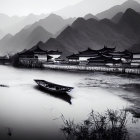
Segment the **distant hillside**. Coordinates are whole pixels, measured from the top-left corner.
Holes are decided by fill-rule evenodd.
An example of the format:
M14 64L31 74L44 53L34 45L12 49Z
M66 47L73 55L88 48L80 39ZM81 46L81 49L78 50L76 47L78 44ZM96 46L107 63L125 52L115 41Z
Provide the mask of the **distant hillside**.
M121 12L117 13L111 20L112 22L117 23L119 22L123 15L123 13Z
M117 5L121 4L120 0L119 1L117 0L81 0L79 3L72 5L66 7L55 12L55 14L59 15L63 17L69 18L70 17L82 17L87 14L89 13L94 14L96 14L102 11L104 11L115 5ZM121 0L123 1L125 0Z
M7 42L13 37L11 34L8 34L4 36L0 41L0 45L2 46Z
M25 28L17 34L9 39L2 47L0 43L0 50L4 51L5 52L14 51L14 52L26 49L30 49L33 46L38 42L41 41L46 42L41 44L42 48L46 50L58 50L62 51L65 56L74 53L87 49L89 47L93 49L99 49L106 45L110 47L112 47L116 46L116 49L122 51L120 50L128 49L134 44L139 44L140 40L140 14L132 9L128 8L117 20L119 21L116 23L112 22L112 18L111 20L107 19L97 20L95 18L91 18L86 20L83 18L79 18L74 21L71 26L67 26L56 38L51 38L52 34L47 31L41 26L29 26Z
M5 33L0 29L0 39L2 39L4 37Z
M128 0L121 5L117 5L111 8L96 15L97 17L97 18L101 19L106 18L111 19L112 18L117 14L121 12L123 12L123 13L129 8L133 9L138 12L140 12L140 3L136 2L138 1L132 0Z
M134 10L129 8L127 11L126 9L126 11L123 15L119 22L120 26L122 26L123 30L125 27L127 29L128 27L130 32L130 28L132 30L134 30L132 31L140 37L140 14L135 11Z
M92 18L97 20L99 19L95 16L91 14L88 14L84 16L84 20L85 18L87 20Z
M59 35L63 29L64 30L69 24L70 26L75 19L75 18L64 19L61 17L54 14L52 14L47 17L38 21L33 24L29 25L25 27L19 32L12 37L11 38L5 37L1 40L0 41L0 46L1 54L10 52L14 52L19 51L25 49L29 49L38 42L41 41L45 42L46 41L51 37ZM33 16L32 14L31 18ZM56 35L51 35L54 34Z
M52 38L52 34L47 31L42 27L41 26L37 26L36 28L32 30L33 29L27 28L29 29L24 29L22 30L14 36L9 35L5 36L1 41L0 39L0 54L13 53L15 53L21 51L25 49L29 49L33 46L40 41L46 42L51 36Z
M69 26L61 32L59 36L51 41L51 45L46 45L50 43L46 42L43 47L46 49L52 46L54 50L55 49L62 51L64 50L64 54L76 53L79 51L87 49L89 47L93 49L99 49L103 47L105 45L112 47L116 46L118 50L122 50L127 49L133 45L134 44L140 41L140 31L139 33L140 24L139 19L140 21L140 14L131 9L127 9L120 19L117 24L113 23L112 21L108 19L104 19L99 21L93 18L86 20L82 18L78 18L71 26Z
M33 23L40 20L41 19L45 18L47 15L41 14L42 15L37 15L31 14L27 16L20 17L16 16L10 17L4 14L0 14L0 19L1 23L0 25L0 29L2 29L5 34L11 33L9 34L15 34L21 30L21 29L30 24L34 24Z
M133 46L129 48L129 52L130 51L134 53L140 53L140 43L138 44L131 45Z
M40 20L29 26L26 28L36 28L37 26L41 26L49 32L55 35L56 34L65 27L72 24L75 19L76 18L63 19L63 18L59 16L54 14L50 14L49 16L45 18Z

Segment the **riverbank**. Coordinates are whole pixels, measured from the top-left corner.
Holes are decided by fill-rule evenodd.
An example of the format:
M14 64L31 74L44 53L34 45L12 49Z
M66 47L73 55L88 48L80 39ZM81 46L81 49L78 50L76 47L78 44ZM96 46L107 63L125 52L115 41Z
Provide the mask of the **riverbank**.
M64 65L48 64L43 64L43 67L47 69L59 70L63 70L72 71L70 70L75 71L85 71L100 72L108 72L119 73L134 74L138 74L139 76L140 72L140 68L130 68L114 67L98 66L89 66L85 65L87 66L77 65Z

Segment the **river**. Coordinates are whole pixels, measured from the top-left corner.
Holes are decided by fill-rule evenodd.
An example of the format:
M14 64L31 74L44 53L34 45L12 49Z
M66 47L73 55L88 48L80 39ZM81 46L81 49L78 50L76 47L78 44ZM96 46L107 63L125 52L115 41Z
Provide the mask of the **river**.
M0 84L4 84L10 87L0 87L0 138L4 140L4 139L17 140L45 140L49 138L51 139L55 138L64 139L63 133L61 133L60 129L63 124L61 117L62 113L66 119L74 119L74 121L78 123L86 119L89 113L93 110L99 112L103 112L109 109L117 110L119 109L130 108L139 114L140 102L140 96L139 92L140 86L139 87L140 81L139 76L123 75L116 74L98 73L74 72L54 71L48 70L26 69L19 69L9 66L4 66L0 65ZM43 79L52 82L68 86L71 86L75 88L64 98L57 97L39 90L36 86L34 79ZM136 119L136 123L129 124L128 128L130 132L130 138L133 140L138 140L140 136L140 123L139 119ZM12 135L10 138L7 134L10 128Z

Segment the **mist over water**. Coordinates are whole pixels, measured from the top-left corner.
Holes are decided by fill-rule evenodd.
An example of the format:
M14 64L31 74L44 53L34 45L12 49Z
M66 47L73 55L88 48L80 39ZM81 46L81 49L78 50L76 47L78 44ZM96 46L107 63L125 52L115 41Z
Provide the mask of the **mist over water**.
M128 77L124 76L101 73L85 73L57 71L44 70L18 69L8 66L0 66L0 84L8 85L10 87L0 87L0 135L3 139L14 139L26 140L24 139L44 140L49 138L54 139L64 139L64 137L60 130L63 124L61 117L62 113L66 119L74 119L74 121L78 123L86 119L91 110L102 112L106 111L108 109L122 109L127 108L138 105L133 102L134 100L129 100L130 98L136 100L135 101L139 102L139 96L137 92L131 88L131 92L127 90L126 85L132 84L136 84L140 83L139 78L135 77ZM41 79L60 84L74 87L74 90L67 95L63 98L58 96L53 96L38 89L33 79ZM136 130L140 130L138 123L130 126L132 130ZM10 128L12 132L12 136L9 138L8 134L8 128ZM138 134L138 131L134 132Z

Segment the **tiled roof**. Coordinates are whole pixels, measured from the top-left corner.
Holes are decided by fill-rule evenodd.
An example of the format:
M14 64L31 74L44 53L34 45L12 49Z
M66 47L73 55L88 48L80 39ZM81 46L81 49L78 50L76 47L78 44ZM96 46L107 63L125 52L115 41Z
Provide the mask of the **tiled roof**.
M98 51L102 53L107 52L114 52L116 48L110 48L106 46L103 46L105 47L99 50Z
M50 50L52 51L48 51L47 54L52 55L61 55L63 53L61 52L57 50L58 51Z
M39 48L41 47L37 47L37 48L33 50L33 52L38 53L45 53L47 52L41 49Z
M87 50L80 52L79 51L79 56L85 56L94 55L98 54L98 51L97 50L93 50L89 48Z
M80 57L76 54L73 54L67 57L69 59L78 59Z

